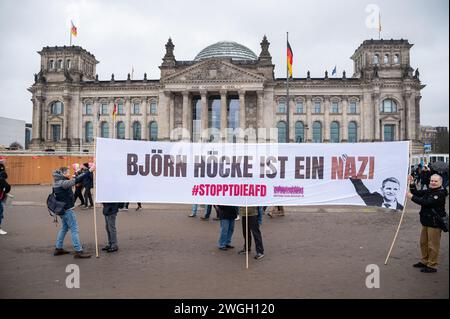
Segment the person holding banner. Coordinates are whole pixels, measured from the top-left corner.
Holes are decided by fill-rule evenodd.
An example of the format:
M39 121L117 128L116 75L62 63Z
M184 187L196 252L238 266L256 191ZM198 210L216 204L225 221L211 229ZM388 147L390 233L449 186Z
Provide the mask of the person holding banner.
M381 188L381 194L377 192L370 193L370 192L360 179L349 178L355 188L356 192L361 198L367 206L375 206L398 210L402 211L404 206L400 204L397 199L397 194L400 189L400 183L396 177L390 177L383 180Z
M242 223L242 227L244 240L244 244L243 249L238 252L238 254L244 254L248 251L251 252L251 238L250 231L253 236L255 242L256 250L256 254L254 258L258 260L264 257L264 249L262 240L262 236L260 230L260 224L258 220L259 218L259 207L247 207L248 221L248 229L246 222L246 207L240 207L240 212ZM248 246L246 249L247 235L248 237ZM247 228L249 232L247 234Z
M218 245L219 250L226 250L234 248L231 243L232 236L234 232L235 219L239 212L239 207L235 206L219 206L215 207L218 212L220 220L220 235Z
M445 206L446 198L448 194L447 190L442 187L442 177L437 174L433 174L430 179L429 189L425 190L417 190L414 183L414 179L411 175L409 179L410 185L410 192L407 193L407 197L417 204L421 206L420 213L420 221L422 225L420 240L420 244L422 259L412 266L416 268L421 268L421 272L428 273L433 273L437 271L438 258L439 254L441 233L442 232L437 222L436 214L442 215L445 214Z
M108 242L106 246L101 249L109 253L118 251L117 235L116 226L116 219L119 208L119 203L103 203L103 214L105 217L105 226L107 234Z

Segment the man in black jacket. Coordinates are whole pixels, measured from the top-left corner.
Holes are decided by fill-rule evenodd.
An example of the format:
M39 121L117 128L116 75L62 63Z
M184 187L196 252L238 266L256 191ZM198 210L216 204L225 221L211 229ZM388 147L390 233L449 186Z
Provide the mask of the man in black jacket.
M234 230L235 220L238 215L239 211L239 207L235 206L217 206L216 209L217 209L220 221L220 235L218 245L218 249L225 250L235 248L231 245L231 241Z
M78 225L75 214L73 211L74 205L74 197L72 187L83 179L87 173L86 172L73 179L69 179L71 177L69 168L65 167L61 167L61 168L53 172L54 183L53 184L53 191L55 194L57 200L65 203L64 207L65 211L63 215L60 215L61 221L61 228L58 232L54 254L56 256L70 253L62 248L65 236L70 228L72 242L75 252L74 258L91 258L90 254L83 252L79 237ZM93 167L88 171L92 172L95 168Z
M93 206L93 201L92 197L91 190L93 187L93 175L91 171L89 169L89 163L84 163L83 166L83 172L85 172L84 178L82 180L82 184L85 190L84 195L84 202L85 206L81 209L86 209L94 207Z
M442 177L436 174L431 175L429 189L425 190L417 190L415 185L413 182L413 178L411 175L409 180L410 184L410 192L407 193L407 197L417 204L421 205L420 214L420 221L422 225L422 229L420 239L420 245L422 257L420 262L412 265L417 268L421 268L421 272L428 273L433 273L437 271L437 268L440 245L441 231L436 220L437 214L441 215L441 216L445 214L445 206L446 196L448 195L447 190L442 187Z
M9 193L11 188L9 184L6 180L8 176L5 170L5 167L3 163L0 163L0 235L5 235L8 233L2 229L1 226L2 221L3 217L3 210L4 210L3 206L3 202L6 198L8 192Z
M365 203L368 206L375 206L398 210L403 210L403 206L398 202L396 197L398 192L400 188L400 184L398 180L394 177L390 177L383 180L381 190L381 194L377 192L370 193L370 192L360 179L356 179L350 178L350 180L353 184L357 193Z

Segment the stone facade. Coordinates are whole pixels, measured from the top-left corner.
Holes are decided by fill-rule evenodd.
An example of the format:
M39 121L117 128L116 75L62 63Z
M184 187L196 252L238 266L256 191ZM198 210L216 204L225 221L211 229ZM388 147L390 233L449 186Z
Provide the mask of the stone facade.
M97 61L93 55L80 47L46 47L41 52L41 70L35 77L35 83L28 89L32 93L33 115L33 138L30 148L36 150L92 151L94 135L115 138L173 141L182 140L193 141L230 141L284 142L288 131L290 142L365 142L389 140L412 140L414 153L419 151L421 89L425 86L420 83L418 69L414 72L410 65L410 49L412 45L406 40L368 40L363 42L351 57L354 62L354 74L348 78L345 72L339 77L310 78L309 73L306 78L289 79L289 106L286 105L286 78L274 78L274 67L269 50L269 43L265 36L261 44L261 53L257 59L240 59L224 56L188 61L177 61L174 54L174 46L170 38L167 43L159 80L148 80L146 75L141 80L115 80L113 73L110 80L99 80L95 74ZM231 140L226 128L233 126L237 126L231 134L236 138ZM206 129L213 125L218 130L215 135ZM112 112L116 105L119 111L114 122ZM233 109L232 105L238 105L238 109Z

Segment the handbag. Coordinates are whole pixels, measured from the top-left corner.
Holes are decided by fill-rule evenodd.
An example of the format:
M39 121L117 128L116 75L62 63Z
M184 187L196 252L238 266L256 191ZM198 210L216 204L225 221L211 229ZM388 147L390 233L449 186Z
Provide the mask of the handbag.
M438 227L444 232L448 232L449 224L449 217L447 213L445 211L443 215L441 215L435 211L437 210L432 209L432 210L435 215L435 221Z
M65 211L64 206L65 206L65 202L59 201L56 198L55 194L52 191L52 193L48 195L47 202L47 207L50 215L56 219L56 216L59 215L64 215Z

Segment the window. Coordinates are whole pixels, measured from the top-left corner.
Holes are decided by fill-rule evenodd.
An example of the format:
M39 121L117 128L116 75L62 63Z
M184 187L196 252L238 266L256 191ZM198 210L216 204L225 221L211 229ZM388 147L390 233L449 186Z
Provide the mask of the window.
M154 121L150 123L149 128L149 140L152 141L157 141L158 137L158 124Z
M348 109L348 114L356 114L357 112L357 102L355 101L350 101Z
M395 125L391 124L385 124L384 127L384 141L394 141L395 139Z
M321 113L321 103L320 101L316 101L315 100L314 105L313 113Z
M313 124L313 133L312 142L315 143L321 143L322 141L322 126L320 122L319 121L315 121Z
M86 115L92 115L93 112L92 105L93 104L87 103L85 105L84 103L83 114Z
M55 142L59 141L61 138L61 125L56 125L52 124L51 127L52 137L52 141Z
M340 141L339 123L335 121L333 121L330 126L330 141L333 143L339 143Z
M209 134L209 139L207 139L211 142L218 142L220 138L220 134L221 112L221 102L220 97L210 97L208 100L208 127L210 130L208 134Z
M356 143L357 141L357 126L356 122L353 121L348 124L348 142L352 143Z
M303 112L304 114L303 102L301 101L297 101L296 104L296 113L302 114Z
M383 63L385 64L389 64L389 55L387 54L385 54L383 59Z
M85 141L88 142L92 142L93 140L93 123L89 121L85 123Z
M108 138L109 136L109 124L107 122L103 121L101 124L100 129L101 127L101 137L104 138Z
M57 63L57 69L61 69L62 67L62 60L58 60Z
M54 63L54 59L53 61L52 59L48 61L48 68L49 70L53 70L55 66Z
M337 101L333 101L335 102L332 102L331 107L331 113L339 113L339 105Z
M301 143L305 141L304 138L304 126L303 122L299 121L298 120L295 124L295 142L297 143Z
M286 104L285 100L280 100L278 103L277 113L282 113L282 114L286 113Z
M51 104L51 114L54 115L59 115L63 113L63 106L62 102L58 101L56 101Z
M118 113L116 114L120 115L124 115L125 113L123 102L119 102L117 105L117 111Z
M228 116L227 121L228 128L230 128L227 133L227 141L230 143L236 143L237 139L237 135L235 131L239 126L239 116L240 102L238 96L230 96L228 97L227 106L227 112Z
M376 53L373 57L373 64L378 65L379 63L379 55L377 54Z
M286 131L287 125L286 127L286 122L282 121L281 121L277 123L278 135L278 143L286 143Z
M101 115L108 115L108 104L106 103L102 103L101 106Z
M394 62L393 60L394 64L399 64L400 62L399 63L400 59L399 54L395 54L394 57Z
M386 99L384 100L383 100L380 111L384 113L393 113L397 112L397 106L394 100L390 99Z
M66 65L67 69L70 69L71 67L71 60L69 59L66 60Z
M117 138L120 139L125 139L125 126L124 122L120 121L117 124Z
M135 121L133 124L133 140L141 140L141 124L139 122Z
M157 114L157 105L156 101L152 101L150 104L150 114L155 115Z
M133 114L140 114L140 104L138 103L133 103Z

